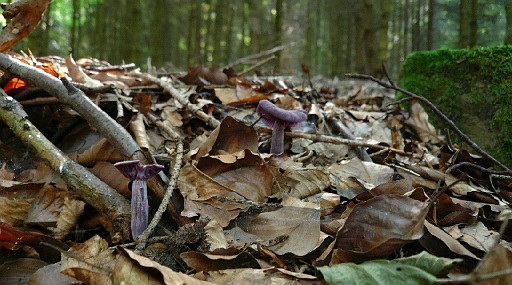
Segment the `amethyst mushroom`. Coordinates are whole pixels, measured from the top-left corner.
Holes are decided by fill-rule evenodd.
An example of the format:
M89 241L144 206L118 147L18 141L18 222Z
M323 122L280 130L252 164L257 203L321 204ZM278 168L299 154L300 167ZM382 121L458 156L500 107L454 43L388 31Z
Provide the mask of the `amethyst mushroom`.
M284 129L295 126L297 123L307 120L307 113L303 110L285 110L276 106L268 100L261 100L258 105L256 111L260 116L262 121L269 127L273 129L272 133L271 146L270 152L274 154L279 154L284 152Z
M129 161L124 161L113 164L121 173L132 181L131 210L131 226L132 236L134 240L147 228L148 224L149 211L147 191L147 180L155 176L163 169L162 165L155 164L147 165L142 165L139 160L133 160Z

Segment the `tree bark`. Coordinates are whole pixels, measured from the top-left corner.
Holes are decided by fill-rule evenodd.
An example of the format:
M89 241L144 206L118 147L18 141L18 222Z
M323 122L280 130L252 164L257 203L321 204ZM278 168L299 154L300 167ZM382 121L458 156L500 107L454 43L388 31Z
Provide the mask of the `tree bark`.
M427 37L427 47L428 51L433 49L435 45L434 40L434 35L435 31L434 30L435 13L435 9L436 3L435 5L435 0L429 0L428 5L428 16ZM512 0L510 0L508 1L512 1Z
M467 48L470 46L470 42L469 37L470 39L469 29L471 9L470 2L471 0L462 0L460 1L459 10L459 36L458 47L461 48Z
M504 43L507 44L512 44L512 0L505 0L506 22L506 33Z

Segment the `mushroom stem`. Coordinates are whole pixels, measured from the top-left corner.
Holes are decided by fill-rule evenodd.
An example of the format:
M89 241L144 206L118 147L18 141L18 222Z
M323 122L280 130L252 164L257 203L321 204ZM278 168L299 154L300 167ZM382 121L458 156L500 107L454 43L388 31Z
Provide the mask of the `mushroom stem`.
M274 122L273 127L271 142L271 146L270 153L276 154L280 154L284 152L284 132L286 127L286 123L278 120Z
M147 182L144 180L135 180L132 182L131 207L132 217L131 222L132 236L134 240L147 228L149 217L148 208L149 210L147 191Z

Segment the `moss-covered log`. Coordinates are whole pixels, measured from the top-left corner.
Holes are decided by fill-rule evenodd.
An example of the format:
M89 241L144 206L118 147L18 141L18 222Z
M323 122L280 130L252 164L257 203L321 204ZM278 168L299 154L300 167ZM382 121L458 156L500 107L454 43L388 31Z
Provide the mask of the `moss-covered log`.
M403 88L425 97L437 106L455 122L460 129L473 139L483 148L507 165L512 165L512 46L498 46L467 50L448 50L424 51L412 53L407 59L402 69L402 76L400 84ZM434 123L439 128L445 128L434 119Z

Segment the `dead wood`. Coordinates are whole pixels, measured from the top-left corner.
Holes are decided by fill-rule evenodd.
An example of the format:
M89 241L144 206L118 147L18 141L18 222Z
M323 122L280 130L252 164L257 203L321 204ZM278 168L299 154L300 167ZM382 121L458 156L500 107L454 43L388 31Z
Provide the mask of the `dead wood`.
M125 198L91 173L85 168L72 160L56 147L28 120L28 116L18 102L8 95L2 90L0 90L0 119L23 141L32 146L43 159L47 160L53 170L57 173L65 180L69 187L78 193L85 201L91 205L102 214L111 218L114 225L114 231L111 235L113 240L120 241L127 239L129 236L130 212L130 204Z

